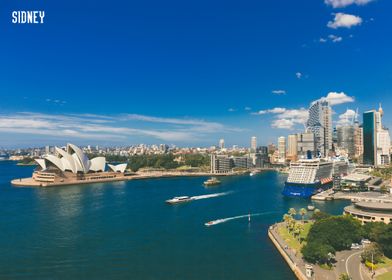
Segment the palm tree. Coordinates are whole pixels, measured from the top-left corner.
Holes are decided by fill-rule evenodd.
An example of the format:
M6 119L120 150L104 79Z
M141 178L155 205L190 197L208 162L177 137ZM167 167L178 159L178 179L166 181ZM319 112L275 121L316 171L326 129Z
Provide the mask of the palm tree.
M292 217L296 215L297 213L295 209L296 208L290 208L288 212L289 215L292 216Z
M291 216L287 214L284 214L283 217L283 221L285 222L286 226L287 229L288 227L288 225L291 218Z
M307 210L305 208L301 208L299 211L299 214L301 215L302 223L304 218L304 217L307 213Z

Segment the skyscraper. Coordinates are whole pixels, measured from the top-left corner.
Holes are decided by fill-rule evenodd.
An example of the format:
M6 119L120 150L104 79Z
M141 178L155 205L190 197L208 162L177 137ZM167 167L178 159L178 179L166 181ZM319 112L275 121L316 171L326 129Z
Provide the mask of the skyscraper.
M278 162L280 163L284 163L286 160L286 138L283 136L282 136L278 138Z
M257 139L254 135L252 138L251 136L251 152L254 153L256 152L257 146Z
M316 147L321 157L327 156L329 151L332 150L332 117L331 108L328 101L324 100L319 100L313 103L312 103L309 109L309 117L307 123L307 128L314 133L316 143Z
M288 136L288 143L287 156L289 160L295 161L297 158L298 144L297 140L297 136L296 134L292 134Z
M380 165L389 164L390 160L390 137L389 132L386 128L382 127L382 121L383 111L380 103L380 107L378 111L374 110L368 111L363 113L363 161L365 164L377 166Z
M347 124L340 126L337 127L337 145L339 149L341 154L344 153L342 152L347 153L348 156L353 157L354 157L355 153L355 138L354 140L355 129L353 125L345 125Z
M219 147L220 149L224 149L225 145L225 142L223 138L219 140Z

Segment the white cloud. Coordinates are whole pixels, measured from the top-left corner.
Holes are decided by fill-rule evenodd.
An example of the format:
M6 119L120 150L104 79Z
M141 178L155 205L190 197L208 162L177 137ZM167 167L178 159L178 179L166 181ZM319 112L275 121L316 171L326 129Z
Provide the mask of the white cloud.
M240 129L228 127L220 123L195 119L179 118L166 118L132 114L126 114L110 116L85 114L83 115L56 115L26 112L7 114L0 115L0 133L10 133L40 135L44 135L66 140L66 138L93 139L110 139L114 141L120 140L125 141L133 136L147 136L166 141L186 141L190 142L199 140L205 137L212 133L223 132L243 131ZM154 124L140 126L136 122L149 122Z
M323 97L318 100L325 100L329 102L331 106L336 105L347 103L350 103L355 101L354 97L349 96L345 93L343 92L337 93L339 92L329 92L326 97Z
M356 112L355 111L351 109L347 109L343 114L339 115L339 120L337 122L338 125L345 125L352 124L356 116Z
M302 77L302 73L300 72L296 72L296 74L295 74L297 79L301 79Z
M251 109L251 107L245 107L244 110L246 111L250 111Z
M229 108L228 111L231 112L235 112L237 110L233 108Z
M274 115L274 119L270 125L275 128L288 129L294 129L296 125L300 124L304 125L308 118L308 110L304 108L296 109L289 109L277 107L272 109L262 110L256 113L257 115L272 114Z
M321 43L326 43L327 41L328 40L324 38L320 38L319 41Z
M362 18L361 18L358 16L342 13L336 13L334 18L333 21L329 21L327 25L330 29L331 28L335 29L343 27L346 28L350 28L353 26L360 25L362 22Z
M286 91L281 89L277 89L279 90L272 90L272 93L278 95L285 95L286 93Z
M370 2L375 1L373 0L324 0L325 4L332 6L334 8L340 8L348 6L353 4L360 5L365 5Z
M328 36L328 37L333 43L340 42L344 39L342 37L331 34L331 35Z

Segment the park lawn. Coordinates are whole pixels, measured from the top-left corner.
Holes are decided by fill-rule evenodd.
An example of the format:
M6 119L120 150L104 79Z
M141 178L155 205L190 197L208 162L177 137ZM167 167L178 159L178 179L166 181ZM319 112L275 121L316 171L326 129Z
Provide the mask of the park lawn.
M385 268L392 267L392 259L390 259L384 256L382 260L382 261L377 264L377 268Z
M392 272L389 272L385 273L381 275L376 278L378 280L391 280L392 278Z
M301 244L288 230L284 224L280 224L278 228L279 235L286 241L289 247L297 251L298 252L300 252L301 248L306 243L304 242ZM310 228L313 223L314 222L307 222L309 223L305 223L302 231L300 235L305 240L309 232Z

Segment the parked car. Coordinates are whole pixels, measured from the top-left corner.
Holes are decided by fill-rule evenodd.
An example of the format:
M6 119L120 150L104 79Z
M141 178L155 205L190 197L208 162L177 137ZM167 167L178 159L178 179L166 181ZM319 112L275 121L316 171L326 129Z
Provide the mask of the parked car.
M361 245L357 243L352 243L351 248L352 249L361 249Z

